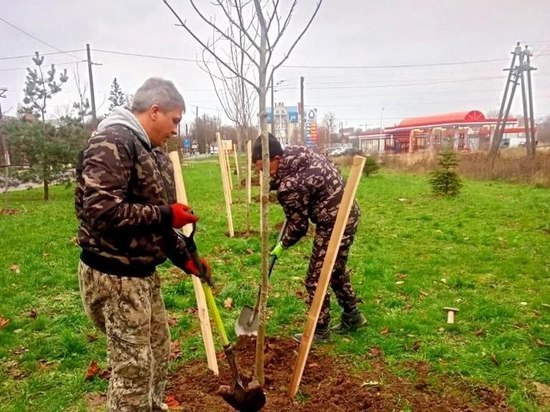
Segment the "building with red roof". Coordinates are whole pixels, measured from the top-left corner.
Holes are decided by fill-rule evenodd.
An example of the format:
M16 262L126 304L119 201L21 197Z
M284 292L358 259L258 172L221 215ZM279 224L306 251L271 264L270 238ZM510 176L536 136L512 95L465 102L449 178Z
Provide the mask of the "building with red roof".
M441 147L451 147L457 150L467 151L476 150L485 150L489 148L498 119L494 118L487 118L480 110L469 110L471 111L458 112L417 117L403 119L398 125L386 128L380 133L364 134L357 136L359 148L365 152L391 152L395 153L412 152L420 150L436 150ZM505 135L521 135L525 129L517 127L518 118L508 117L505 123L504 131Z

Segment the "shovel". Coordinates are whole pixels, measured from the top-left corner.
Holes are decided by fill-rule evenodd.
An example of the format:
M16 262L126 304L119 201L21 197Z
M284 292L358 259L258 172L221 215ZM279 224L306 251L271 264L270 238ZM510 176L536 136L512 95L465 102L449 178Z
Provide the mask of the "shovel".
M261 287L258 292L258 296L254 308L247 305L243 307L239 316L235 324L235 331L238 336L256 336L257 334L259 323L259 315L258 317L260 299ZM277 258L273 255L270 260L268 275L268 279L270 278ZM277 243L281 240L287 227L288 222L285 220L278 237Z
M204 276L202 277L204 293L207 306L213 318L220 335L224 352L228 361L234 381L232 387L222 386L218 392L227 403L237 410L243 412L255 412L260 411L266 402L266 397L258 382L254 381L248 384L248 389L245 389L239 374L236 363L233 348L230 344L213 295L211 289L213 284L209 269L203 265L198 254L194 239L195 227L193 223L193 229L190 235L186 236L179 232L177 233L184 241L195 265Z
M221 390L226 388L222 386L218 392L226 402L239 411L244 412L255 412L260 411L266 402L265 394L258 383L254 381L248 384L247 390L244 387L238 371L235 359L233 346L229 342L217 307L209 284L203 284L206 302L220 335L224 352L228 361L234 381L232 388L227 388L229 390Z

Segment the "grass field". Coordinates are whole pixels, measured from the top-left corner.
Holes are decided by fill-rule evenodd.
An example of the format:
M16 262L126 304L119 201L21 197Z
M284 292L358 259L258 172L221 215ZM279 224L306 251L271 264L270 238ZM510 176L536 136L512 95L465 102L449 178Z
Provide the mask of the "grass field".
M433 197L426 177L384 171L361 182L357 196L362 209L362 220L350 257L354 285L363 300L361 307L370 324L349 338L333 338L334 354L353 358L358 367L369 368L366 354L373 346L382 350L388 363L399 374L403 361L422 360L430 363L438 372L472 382L507 388L509 403L521 411L544 410L537 404L535 386L546 388L550 385L550 195L549 189L498 183L465 181L461 196L450 200ZM105 341L85 317L80 301L76 271L79 249L74 242L76 227L71 187L52 187L50 202L43 202L41 189L9 193L9 206L17 212L0 218L0 411L86 411L86 394L105 391L106 380L84 380L87 367L95 359L105 368ZM220 304L232 297L233 307L221 311L229 330L244 304L254 303L259 275L260 249L258 236L228 238L218 164L211 160L197 162L183 169L188 199L201 219L196 237L199 250L211 263L217 284L216 293ZM305 326L304 281L312 237L307 237L287 252L274 268L269 305L268 334L283 336L299 331ZM172 337L182 343L180 362L203 356L199 325L189 310L195 305L191 281L166 264L161 267L165 300L171 319ZM245 231L245 191L235 188L233 212L235 231ZM274 225L284 219L279 205L270 208L271 242L278 236ZM459 307L455 325L446 324L445 306ZM252 229L258 230L259 205L253 202ZM333 301L333 320L338 319L338 308Z

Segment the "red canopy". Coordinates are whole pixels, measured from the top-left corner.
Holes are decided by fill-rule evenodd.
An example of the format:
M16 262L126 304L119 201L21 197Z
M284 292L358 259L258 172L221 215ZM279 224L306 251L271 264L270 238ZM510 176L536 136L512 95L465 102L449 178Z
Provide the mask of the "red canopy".
M441 124L479 122L485 121L486 119L482 112L477 110L472 110L465 112L459 112L443 114L428 116L408 118L401 121L397 127L401 128L404 127L412 127L434 125Z

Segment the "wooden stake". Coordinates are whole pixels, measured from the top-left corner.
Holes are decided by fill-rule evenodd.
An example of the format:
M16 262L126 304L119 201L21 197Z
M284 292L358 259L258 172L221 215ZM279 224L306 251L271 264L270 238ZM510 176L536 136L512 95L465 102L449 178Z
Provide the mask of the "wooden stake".
M366 159L360 156L354 156L349 177L345 187L341 203L330 239L316 290L308 315L306 326L299 346L298 355L295 365L289 388L289 396L292 398L296 397L314 335L315 328L318 320L322 304L325 297L341 241L352 206L360 179L362 170Z
M231 206L231 191L228 180L227 175L227 168L225 162L225 156L222 151L224 150L221 138L220 133L216 133L217 138L219 159L220 165L220 169L222 176L222 184L224 192L224 196L226 208L226 212L228 223L229 235L231 238L234 237L234 232L232 215Z
M233 149L235 162L235 166L237 175L237 188L241 187L240 186L240 173L238 159L237 149L237 145L235 144L233 144Z
M200 280L195 276L191 276L197 303L198 314L204 346L207 358L207 363L208 367L215 375L219 375L219 371L217 361L208 311L203 288ZM176 189L176 195L178 203L188 204L184 183L181 170L181 166L178 153L177 151L173 151L168 153L174 169L174 178ZM187 236L191 235L192 228L190 224L182 228L183 234Z
M224 147L225 161L227 169L227 175L228 177L230 190L232 190L234 186L233 184L231 167L230 163L229 150L226 146L227 146L224 140L222 140L223 146Z
M247 160L246 183L246 223L247 231L250 231L250 216L251 194L251 186L252 164L252 159L251 161L252 153L251 155L252 149L252 143L250 139L247 143Z

